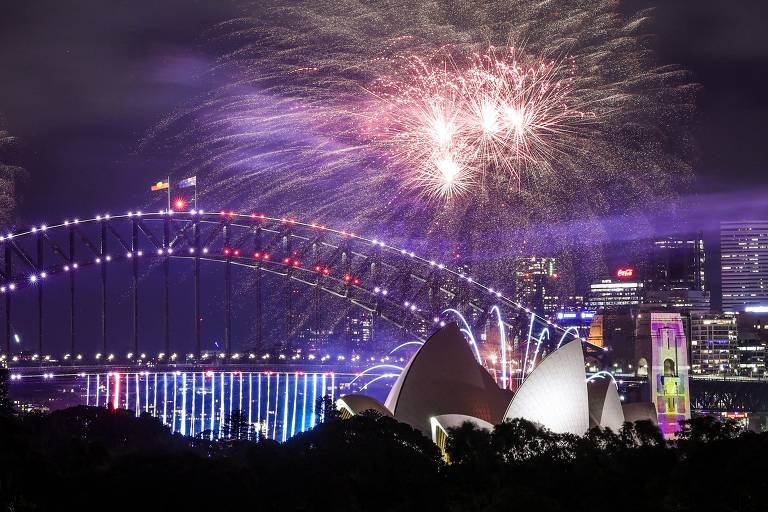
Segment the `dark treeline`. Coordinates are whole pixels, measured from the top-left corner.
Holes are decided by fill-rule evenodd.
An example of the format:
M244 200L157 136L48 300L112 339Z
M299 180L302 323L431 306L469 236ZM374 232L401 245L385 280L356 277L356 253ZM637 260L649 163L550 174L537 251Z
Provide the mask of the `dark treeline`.
M0 507L5 511L46 510L192 510L225 511L239 509L263 510L464 511L534 510L539 511L765 511L768 507L768 479L764 468L768 460L768 434L741 433L735 425L702 418L687 422L678 442L666 444L655 427L645 423L628 424L618 433L596 429L581 437L553 434L523 420L506 423L487 433L466 425L452 432L448 448L451 464L444 463L436 445L409 426L369 412L344 421L329 413L322 424L281 444L266 440L255 442L252 430L235 413L225 429L230 438L219 442L175 435L148 414L137 418L131 411L78 407L46 414L14 415L2 401L0 419Z

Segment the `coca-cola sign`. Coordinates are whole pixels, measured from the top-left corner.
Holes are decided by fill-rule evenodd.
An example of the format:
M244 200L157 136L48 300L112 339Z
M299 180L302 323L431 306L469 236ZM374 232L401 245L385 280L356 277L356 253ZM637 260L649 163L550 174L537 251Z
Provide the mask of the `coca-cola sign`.
M616 277L619 279L632 279L635 275L635 269L631 267L619 267L616 271Z

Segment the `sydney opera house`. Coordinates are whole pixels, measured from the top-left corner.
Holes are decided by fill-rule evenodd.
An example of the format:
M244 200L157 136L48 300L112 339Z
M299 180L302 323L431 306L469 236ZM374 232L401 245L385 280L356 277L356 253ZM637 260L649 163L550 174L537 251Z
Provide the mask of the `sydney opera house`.
M490 429L508 419L523 418L559 433L583 434L594 426L608 427L615 431L626 421L649 419L656 422L655 410L652 404L641 403L622 405L615 383L610 378L586 379L585 361L581 343L577 341L567 343L544 359L526 378L515 393L499 387L493 377L475 358L457 324L452 323L434 333L411 359L394 384L384 404L368 396L354 394L341 397L336 403L343 417L373 410L408 424L429 436L443 449L448 430L469 421L481 428Z

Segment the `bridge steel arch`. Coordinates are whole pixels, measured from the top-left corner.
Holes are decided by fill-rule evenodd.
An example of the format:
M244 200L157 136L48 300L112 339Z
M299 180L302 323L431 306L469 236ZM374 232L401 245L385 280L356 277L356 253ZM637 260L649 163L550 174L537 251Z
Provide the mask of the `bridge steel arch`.
M318 223L301 222L291 218L249 213L165 210L157 212L134 211L121 215L101 215L85 220L71 219L55 225L41 225L22 232L1 234L0 294L4 303L5 358L12 359L12 317L14 296L35 289L37 306L37 355L43 360L45 352L43 325L45 283L52 279L68 279L69 311L69 350L64 359L77 355L76 281L74 275L85 267L99 267L101 355L108 354L108 295L110 269L118 263L127 263L131 273L132 337L134 353L139 353L140 259L153 258L161 265L163 276L163 354L171 354L169 278L172 260L191 260L193 264L194 302L194 360L201 358L201 263L217 263L224 267L224 354L228 362L232 355L232 268L247 268L254 271L250 291L257 296L254 318L257 345L262 341L262 279L264 275L280 276L290 282L300 283L317 293L329 294L367 311L423 340L436 325L444 321L443 312L450 308L474 313L477 326L489 320L491 308L498 307L504 329L515 336L515 343L523 342L530 318L540 327L567 333L563 328L535 314L497 289L483 284L443 263L422 257L407 249L348 231L330 228ZM292 295L288 286L285 301L285 334L297 331L303 321L293 312Z

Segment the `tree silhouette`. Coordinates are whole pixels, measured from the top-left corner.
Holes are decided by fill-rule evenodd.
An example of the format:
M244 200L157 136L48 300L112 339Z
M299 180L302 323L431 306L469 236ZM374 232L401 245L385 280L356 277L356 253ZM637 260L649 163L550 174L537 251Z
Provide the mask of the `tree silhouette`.
M0 510L94 510L108 503L118 510L140 510L152 495L152 508L210 509L239 508L255 503L267 510L324 510L384 512L394 510L502 510L510 507L543 511L594 511L596 503L619 503L628 510L764 512L768 497L763 468L768 455L768 433L739 432L734 423L698 418L684 423L680 438L670 444L662 439L655 425L641 422L625 424L619 432L597 427L581 436L554 433L524 420L507 421L488 432L469 422L449 431L447 447L452 463L445 463L437 446L423 433L388 416L370 412L339 421L329 397L323 397L324 422L281 443L266 439L257 443L245 441L254 433L241 411L232 411L222 429L233 442L211 442L209 431L199 437L183 437L147 414L138 417L131 411L82 406L46 414L0 416ZM717 492L712 492L712 471L721 468L717 475ZM181 488L216 492L167 492ZM134 489L141 492L123 492L116 501L115 490Z
M223 431L223 436L225 439L248 440L252 439L254 432L253 425L249 423L247 415L240 410L234 410L225 418L225 422L222 429Z
M8 390L8 386L9 374L8 370L4 368L0 368L0 415L9 416L13 414L13 404L9 397Z
M709 416L694 418L680 422L681 429L677 435L677 439L678 445L695 444L710 442L721 440L733 439L739 436L741 430L735 420L729 418L724 422L718 421L716 418Z
M334 401L331 399L330 395L323 395L316 400L316 409L318 412L319 423L334 421L340 418L340 413L337 408Z

